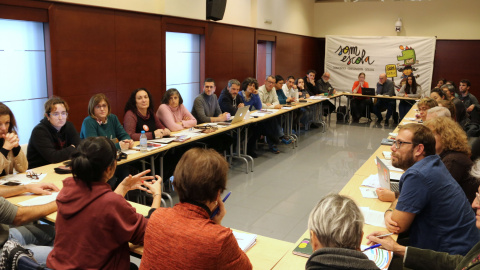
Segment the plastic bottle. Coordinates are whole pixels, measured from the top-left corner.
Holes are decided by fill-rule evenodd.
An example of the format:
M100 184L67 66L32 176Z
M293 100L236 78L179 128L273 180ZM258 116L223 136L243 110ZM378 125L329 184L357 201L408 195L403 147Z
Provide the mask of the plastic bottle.
M142 130L141 132L140 141L140 152L144 153L147 152L147 135L146 137L145 131Z

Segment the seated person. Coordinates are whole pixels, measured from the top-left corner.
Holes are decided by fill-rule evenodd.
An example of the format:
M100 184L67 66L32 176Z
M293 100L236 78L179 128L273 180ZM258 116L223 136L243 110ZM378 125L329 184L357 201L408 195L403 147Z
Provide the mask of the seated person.
M438 107L439 108L446 108L449 112L449 117L450 117L456 122L457 122L456 115L456 109L455 105L452 101L448 100L440 100L436 103L438 103L438 106L433 108L428 111L427 112L427 119L428 117L429 111ZM447 115L446 113L445 115Z
M471 153L466 134L460 126L448 117L436 117L428 120L423 124L426 126L433 132L435 139L435 151L437 155L439 155L443 163L451 175L458 183L461 187L470 203L473 201L478 184L468 175L473 164L469 157ZM395 194L391 191L380 188L376 191L381 201L393 201L395 198ZM435 107L430 109L428 118L430 118L430 111L441 107ZM447 109L443 108L448 113Z
M255 78L249 77L242 82L241 89L242 89L239 93L240 98L242 99L242 104L243 102L246 106L250 106L250 111L259 110L263 109L262 108L262 103L259 96L258 87L258 82Z
M406 84L402 86L400 90L396 95L402 97L419 98L425 95L425 94L422 89L420 84L417 84L415 77L416 76L410 75L407 78ZM401 121L403 118L408 112L412 107L415 102L416 101L410 100L400 100L399 107L399 120Z
M309 270L320 269L379 269L373 261L369 260L367 256L360 251L360 247L363 235L364 217L359 208L352 199L338 194L329 194L320 200L311 212L308 221L308 227L310 234L311 244L314 252L307 261L305 269Z
M430 98L423 98L418 101L417 105L419 113L415 117L423 122L426 121L427 113L428 110L434 107L438 106L438 104L434 99Z
M121 149L123 150L133 148L134 142L126 132L120 123L116 115L112 114L110 104L107 98L103 93L93 95L89 101L88 108L89 115L85 118L82 124L80 135L80 139L84 139L90 137L96 137L100 136L105 137L113 141L117 149Z
M466 109L464 103L458 99L455 95L455 91L456 91L453 85L449 84L446 84L441 87L446 96L446 99L451 101L453 102L455 106L455 110L456 120L462 127L466 124L468 118L468 114L466 113Z
M308 70L305 77L303 79L305 85L305 89L310 96L314 96L318 94L317 91L316 84L315 80L316 72L315 70Z
M158 118L166 127L172 131L177 131L193 127L197 124L197 120L193 116L187 109L183 104L183 100L178 90L174 88L169 88L163 97L162 102L157 111L156 114Z
M262 132L267 138L267 142L269 146L270 151L275 154L279 154L280 152L277 146L280 142L280 137L283 143L287 144L292 143L290 139L284 137L283 129L282 129L280 121L280 117L275 117L262 122L262 126L261 124ZM259 93L260 99L262 103L262 109L280 109L281 107L274 85L276 84L276 79L273 75L268 75L266 79L265 84L259 87Z
M442 117L446 117L451 118L451 114L449 110L447 108L439 106L437 106L427 110L427 114L426 119L427 121L435 118Z
M475 198L475 193L479 184L469 174L474 163L470 159L471 151L465 131L455 121L448 117L438 117L427 121L423 124L426 126L433 132L436 142L436 154L439 155L442 161L452 176L462 188L470 204L472 203Z
M446 96L444 92L440 89L439 88L435 88L431 90L430 94L430 98L434 99L438 103L439 100L446 100Z
M204 123L223 122L229 120L230 116L229 112L222 113L217 98L215 94L215 81L210 78L206 78L204 84L204 91L200 95L195 98L192 110L192 114L195 118L199 124ZM232 137L224 133L223 133L201 140L205 143L210 147L213 148L220 153L224 153L232 145L234 141Z
M229 113L226 112L222 114L217 98L215 94L215 81L210 78L206 78L204 84L204 91L200 95L195 98L192 110L192 114L199 124L206 123L220 122L227 121L229 117Z
M480 265L477 260L480 256L480 242L476 243L465 256L449 254L444 252L438 252L431 250L418 248L410 246L406 247L399 244L390 237L385 237L379 238L375 236L386 234L386 232L374 232L367 237L369 240L369 244L381 244L384 249L394 252L395 255L403 257L403 266L407 269L432 270L454 269L459 270L463 269L476 270L480 270ZM480 216L480 197L476 196L471 205L477 216ZM478 161L472 170L472 176L477 179L480 179L480 165ZM480 222L478 219L475 223L477 229L480 229ZM478 195L480 192L480 188L477 188Z
M40 122L32 131L28 146L27 157L30 169L53 163L58 163L69 159L71 155L80 142L80 137L72 122L67 121L69 109L68 105L62 98L56 97L51 97L44 104L44 117Z
M372 107L373 105L371 100L369 97L365 97L353 96L351 100L351 109L352 119L353 123L358 123L360 118L364 115L368 108L369 108L368 112L372 112ZM358 76L358 81L355 81L352 87L352 93L357 94L362 94L362 88L369 88L369 84L365 81L365 77L366 77L365 73L361 72ZM366 117L370 119L370 114Z
M312 123L313 121L313 112L311 106L307 107L301 108L304 109L304 113L300 120L301 124L308 129L308 125L310 122L310 127L313 128L317 128L321 127L316 123ZM310 94L308 93L308 89L306 89L305 84L305 82L303 78L298 78L295 82L297 89L299 97L299 100L302 100L310 98Z
M284 82L284 78L280 75L276 75L275 78L276 83L275 84L276 93L280 104L286 104L291 102L295 100L295 98L293 97L287 97L284 92L283 88Z
M18 172L21 173L26 171L28 167L28 162L26 157L19 144L19 139L17 135L16 129L17 129L15 117L9 107L4 104L0 102L0 171L0 176L8 175L13 173L14 169Z
M292 75L288 76L286 82L285 80L285 84L283 84L282 89L284 93L287 98L293 98L292 102L293 101L298 101L299 97L299 93L297 88L296 87L295 83L295 79Z
M102 136L88 138L82 141L78 147L78 151L72 155L71 164L73 176L63 180L63 187L56 199L58 209L55 226L56 230L56 237L53 249L47 259L47 266L54 269L130 269L130 263L129 242L139 245L143 244L147 218L140 214L123 198L129 190L138 189L146 191L153 195L151 214L155 209L160 207L161 197L160 183L161 179L157 176L157 181L147 182L155 177L146 175L150 171L148 170L133 176L129 175L113 192L106 182L113 176L116 166L116 148L111 140Z
M124 127L126 132L134 141L140 141L141 131L145 131L146 136L148 140L159 138L170 135L170 130L161 123L154 111L153 97L148 90L144 88L139 88L134 90L131 95L125 106Z
M329 72L325 72L319 80L317 80L316 85L316 95L322 95L326 93L330 93L328 92L333 88L329 81L330 77L330 73ZM327 104L327 105L326 109L325 107L323 112L324 116L328 113L334 112L336 108L334 104L330 101L326 101L322 102L322 105ZM336 90L334 90L334 95L336 92Z
M389 119L394 113L396 109L396 100L392 99L383 99L377 97L377 101L373 107L373 111L377 118L377 124L380 124L383 120L382 111L386 109L387 111L385 124L388 125ZM394 83L390 80L388 80L385 73L379 74L379 81L377 84L376 95L382 95L395 96ZM398 124L398 118L396 122L394 118L394 124Z
M240 83L237 79L232 79L228 81L228 86L223 89L219 97L218 101L221 111L225 113L226 112L233 116L236 114L238 108L244 107L244 104L241 98L238 94L240 89Z
M52 193L49 190L58 192L60 190L54 184L46 183L39 183L15 186L0 186L0 250L7 240L13 240L17 242L25 248L32 250L35 260L41 265L45 265L47 257L52 248L55 235L55 228L49 225L35 224L31 223L52 213L58 210L55 202L51 202L43 205L30 206L26 207L22 206L17 206L4 199L26 193L31 193L41 195L47 195ZM15 225L10 227L7 225Z
M262 103L258 94L258 82L255 78L249 77L242 82L241 87L242 90L240 91L238 96L242 99L242 103L246 106L250 106L250 111L261 110L262 106ZM248 155L254 158L258 157L257 153L255 152L256 142L260 138L261 134L261 123L250 124L249 129L250 131L248 132L249 136L247 144L247 155Z
M225 207L221 197L222 192L226 189L228 170L229 166L224 157L210 149L193 148L186 152L180 160L175 170L173 185L175 190L178 194L180 202L172 208L159 208L152 215L148 223L145 235L144 252L141 262L140 269L251 269L252 267L248 257L239 247L231 229L221 225L222 220L226 213ZM211 218L212 213L218 208L218 214Z
M475 216L472 212L464 192L460 186L451 175L440 158L436 153L436 144L434 135L428 127L420 124L407 124L400 127L396 140L392 146L392 165L405 171L400 180L400 192L399 196L385 213L385 225L390 232L399 234L409 231L408 241L411 246L456 254L464 255L480 240L480 236L475 225ZM403 238L401 234L399 240Z
M433 88L441 88L441 86L445 85L447 81L446 79L442 78L438 80L436 86Z
M305 99L310 98L310 94L309 94L307 89L305 87L305 82L303 78L299 78L295 81L295 85L299 95L299 99Z

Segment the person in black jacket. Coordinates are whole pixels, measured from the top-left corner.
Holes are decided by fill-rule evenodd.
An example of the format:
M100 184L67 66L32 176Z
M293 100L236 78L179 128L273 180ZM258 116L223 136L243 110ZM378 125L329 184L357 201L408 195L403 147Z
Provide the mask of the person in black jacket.
M235 115L238 108L240 108L244 107L244 104L241 98L238 94L240 90L240 83L237 79L232 79L228 81L228 86L223 89L219 97L219 105L223 113L228 112L231 116Z
M69 159L71 154L75 151L75 147L80 143L80 137L73 124L67 120L69 108L66 102L62 99L58 97L52 97L44 103L45 116L33 130L29 142L27 150L27 157L29 165L29 169L38 167L53 163L61 162Z

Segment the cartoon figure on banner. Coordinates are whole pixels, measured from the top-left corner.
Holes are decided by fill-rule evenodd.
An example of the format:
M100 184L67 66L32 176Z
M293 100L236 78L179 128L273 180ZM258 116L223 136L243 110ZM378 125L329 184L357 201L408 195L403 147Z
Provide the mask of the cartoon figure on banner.
M402 73L401 77L400 84L399 86L395 85L398 89L402 87L401 86L405 84L408 76L413 74L413 72L418 70L416 68L412 67L414 64L418 64L419 62L420 61L416 60L416 55L415 50L411 47L400 45L399 48L402 52L402 56L397 56L397 61L402 61L403 59L403 64L397 64L397 70ZM416 79L417 77L418 79L419 75L414 75Z

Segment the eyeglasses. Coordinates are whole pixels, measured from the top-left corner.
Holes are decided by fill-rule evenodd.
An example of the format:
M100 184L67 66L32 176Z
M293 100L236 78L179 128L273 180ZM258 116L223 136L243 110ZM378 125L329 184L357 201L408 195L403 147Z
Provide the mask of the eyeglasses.
M414 144L411 142L406 142L395 140L393 141L393 145L394 145L396 149L398 149L404 144Z
M478 203L480 203L480 195L477 191L476 193L476 198Z
M39 179L39 176L43 173L38 174L31 170L27 170L26 172L27 176L27 178L29 178L37 180Z
M108 105L106 104L102 104L104 105L97 105L96 104L95 109L104 109L108 108Z
M267 79L266 83L271 84L275 84L275 82L269 81Z
M64 117L68 116L68 113L67 112L63 112L59 113L60 112L53 112L55 113L50 113L50 116L56 117L60 117L58 116L62 115L60 116Z

